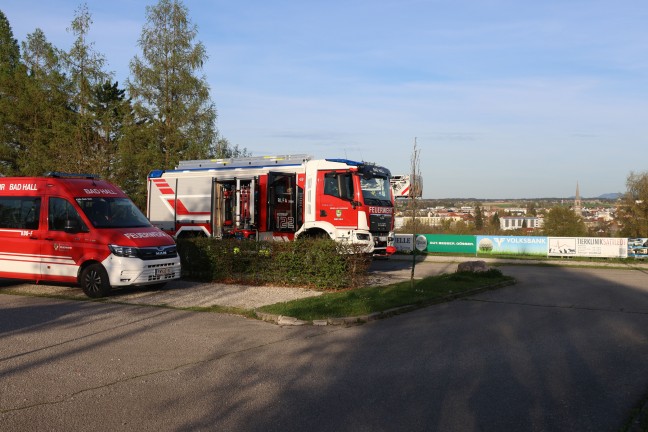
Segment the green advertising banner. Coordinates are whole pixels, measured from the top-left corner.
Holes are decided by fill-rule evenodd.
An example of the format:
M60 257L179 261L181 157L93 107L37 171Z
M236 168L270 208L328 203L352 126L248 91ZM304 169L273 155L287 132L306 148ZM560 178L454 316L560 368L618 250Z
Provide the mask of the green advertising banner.
M426 234L425 236L428 242L427 249L428 252L452 253L476 254L476 237L472 235L453 235L431 234Z
M516 255L547 256L548 237L526 236L481 236L477 236L478 250L479 255L488 255L492 254L505 255Z

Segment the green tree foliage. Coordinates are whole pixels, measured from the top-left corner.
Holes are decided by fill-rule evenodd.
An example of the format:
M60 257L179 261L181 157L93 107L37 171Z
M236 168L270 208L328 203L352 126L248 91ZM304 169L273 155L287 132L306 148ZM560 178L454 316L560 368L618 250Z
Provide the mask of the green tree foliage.
M474 223L475 227L476 230L479 231L483 230L484 226L484 219L482 210L480 205L477 205L475 209Z
M544 224L543 231L545 236L559 236L557 237L568 236L570 237L575 236L587 236L587 228L582 218L569 208L557 206L550 209L544 219Z
M136 56L130 63L132 78L127 84L138 118L144 119L149 123L151 138L149 145L153 146L151 168L174 168L180 160L207 158L216 138L215 127L216 111L209 95L209 88L204 78L196 75L208 57L202 42L194 43L198 28L189 21L187 8L179 0L161 0L154 6L147 6L147 21L142 31L139 43L142 53L142 57Z
M499 212L495 211L492 216L489 222L489 234L495 234L501 232Z
M618 218L622 225L621 234L628 237L648 237L648 172L637 173L631 172L628 176L626 182L627 189L622 198L622 203L618 208Z
M26 73L15 80L21 96L13 111L19 116L20 127L15 136L20 145L19 166L21 175L40 175L49 171L61 170L60 159L64 158L73 135L75 118L74 112L70 108L69 99L72 91L71 84L66 75L61 53L48 41L42 30L36 29L22 44L22 60Z
M158 4L147 8L147 23L143 28L139 42L143 55L131 62L132 77L124 90L105 70L105 57L96 52L89 37L92 18L86 4L78 8L68 30L75 38L68 52L52 46L41 29L36 29L19 45L4 14L0 10L0 175L40 175L48 171L88 172L97 174L118 184L143 208L145 204L147 174L153 169L174 168L179 160L249 156L249 152L218 135L215 126L216 113L205 78L197 75L207 57L204 45L194 42L198 30L187 18L187 10L179 0L160 0Z
M231 145L229 141L225 138L219 137L216 142L216 145L211 149L209 157L212 158L227 158L244 157L248 157L252 155L248 152L247 148L241 148L237 145Z
M11 27L5 15L0 10L0 173L5 175L15 173L17 165L18 144L15 137L17 125L14 107L19 97L16 86L16 77L20 74L19 61L20 54L18 42L14 37Z
M0 12L0 73L11 72L18 66L20 54L18 42L14 37L10 24L5 15L1 10Z
M123 164L124 152L123 147L128 144L124 138L126 129L133 126L133 112L130 102L126 97L125 90L118 87L118 82L112 83L108 81L99 85L95 85L92 91L92 101L89 107L90 117L93 121L93 128L94 136L92 148L93 152L89 157L89 162L99 169L98 174L109 180L118 180L125 172L132 172L131 167Z
M76 113L74 135L65 152L60 152L65 156L57 161L59 166L64 169L75 172L89 172L93 171L103 175L111 161L104 156L114 154L113 149L104 147L106 141L101 139L92 107L100 105L94 98L103 93L94 91L105 82L111 75L104 71L105 57L94 50L93 43L88 40L90 27L93 22L86 4L79 7L68 31L74 34L75 39L71 48L65 55L66 62L72 86L72 93L70 99L71 108Z

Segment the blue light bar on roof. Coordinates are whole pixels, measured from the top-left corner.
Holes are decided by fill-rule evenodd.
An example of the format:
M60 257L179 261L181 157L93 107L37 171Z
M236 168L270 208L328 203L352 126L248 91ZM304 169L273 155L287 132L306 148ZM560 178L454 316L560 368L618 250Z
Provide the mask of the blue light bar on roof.
M333 158L335 159L325 159L325 160L330 162L341 163L346 164L352 166L359 166L364 164L363 162L359 162L346 159L337 159Z

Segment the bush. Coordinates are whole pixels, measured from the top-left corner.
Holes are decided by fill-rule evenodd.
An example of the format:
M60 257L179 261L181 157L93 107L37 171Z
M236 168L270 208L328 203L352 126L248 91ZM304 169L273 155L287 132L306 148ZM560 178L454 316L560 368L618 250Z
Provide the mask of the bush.
M364 254L357 253L327 239L302 239L292 242L263 242L229 239L221 240L209 238L178 239L178 248L181 260L183 277L194 280L254 284L270 284L296 286L325 289L344 289L363 285L366 279L371 258Z

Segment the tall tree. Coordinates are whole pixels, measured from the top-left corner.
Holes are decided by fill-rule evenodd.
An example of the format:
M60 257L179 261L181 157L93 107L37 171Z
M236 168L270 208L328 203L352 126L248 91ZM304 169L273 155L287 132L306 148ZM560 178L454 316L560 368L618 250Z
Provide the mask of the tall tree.
M411 158L411 167L410 178L412 182L409 193L409 199L412 218L412 222L413 235L412 242L413 248L411 274L410 277L410 286L413 290L414 285L414 281L417 250L416 245L416 241L418 234L418 225L419 225L417 217L418 209L418 200L421 195L421 189L420 158L420 150L417 144L417 140L415 137L413 150Z
M0 10L0 73L9 72L13 71L18 66L20 58L20 54L18 42L14 37L10 24L4 13Z
M22 63L25 67L27 78L19 82L21 97L14 109L20 117L20 127L15 134L20 145L19 163L21 175L40 175L47 171L62 170L59 159L66 154L73 133L74 113L70 108L69 99L71 91L71 83L67 78L62 60L62 54L48 42L42 30L38 29L28 35L22 45Z
M500 230L500 219L498 211L495 211L493 215L492 216L490 223L491 223L492 228L498 231Z
M156 158L148 161L151 168L173 168L180 160L206 158L212 151L216 137L215 127L216 111L209 94L209 89L205 78L196 75L208 57L203 43L194 42L198 27L189 21L187 9L180 0L161 0L154 6L147 6L146 21L139 40L139 45L142 50L142 57L136 56L130 63L132 79L128 83L129 93L133 99L138 118L147 119L151 125L153 152L149 153Z
M484 219L482 210L480 205L478 204L476 207L474 220L475 228L478 232L478 233L482 231L484 227Z
M622 202L618 209L618 216L619 220L622 225L621 234L630 237L648 237L648 172L637 173L631 172L628 176L626 182L627 189L622 198Z
M71 97L72 109L76 112L75 133L73 139L65 153L66 157L58 161L60 165L75 171L94 171L103 174L111 162L109 158L97 160L98 155L110 155L110 149L103 149L104 140L99 139L99 134L96 129L95 118L91 108L95 103L97 93L92 91L107 81L111 74L104 71L105 57L94 50L94 43L90 42L88 36L93 20L86 4L82 4L77 10L69 30L75 37L74 43L65 56L70 77L73 84L73 93Z
M582 218L571 209L567 207L555 206L545 215L543 230L545 236L587 236L587 228Z
M0 174L6 175L15 173L17 169L17 163L18 145L15 139L16 125L14 106L18 99L16 80L19 79L19 60L20 54L18 42L14 37L10 24L4 13L0 10Z
M93 125L95 145L94 151L90 158L91 162L100 169L101 176L110 180L117 180L123 167L121 161L123 154L120 150L120 143L122 145L126 127L133 126L133 114L130 100L126 98L125 90L118 87L118 82L107 82L94 86L92 94L92 101L89 108L92 117L94 121Z

